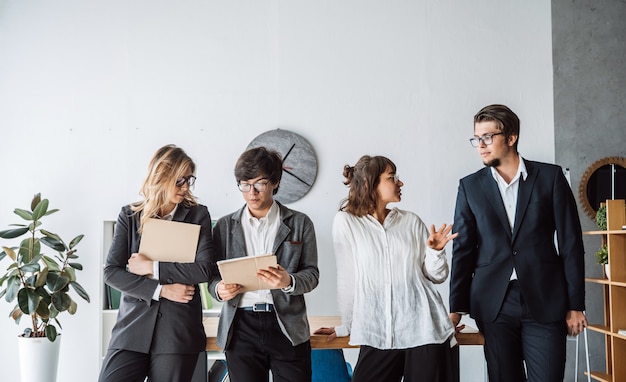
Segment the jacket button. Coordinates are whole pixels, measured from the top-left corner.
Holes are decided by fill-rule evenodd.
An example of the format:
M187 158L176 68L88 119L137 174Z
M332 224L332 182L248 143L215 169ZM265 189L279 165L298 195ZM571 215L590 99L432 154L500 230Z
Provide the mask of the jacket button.
M161 318L162 317L162 313L158 312L160 313L157 313L157 318Z

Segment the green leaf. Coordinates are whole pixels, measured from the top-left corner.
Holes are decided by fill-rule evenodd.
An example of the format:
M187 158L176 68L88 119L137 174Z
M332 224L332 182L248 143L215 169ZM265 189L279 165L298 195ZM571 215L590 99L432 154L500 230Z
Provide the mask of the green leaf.
M26 210L16 208L14 211L15 215L16 214L25 220L31 221L34 220L31 212Z
M72 315L74 315L75 314L77 310L77 306L76 302L72 300L70 307L68 309L68 313Z
M41 199L41 193L36 193L38 194L35 194L31 202L31 207L30 205L31 211L35 209L38 204L40 203Z
M25 265L20 268L22 272L27 273L31 273L38 272L40 269L40 265L37 263L30 263Z
M39 316L43 319L47 319L49 318L51 313L49 307L49 303L47 303L42 299L37 308L36 313Z
M31 314L36 311L42 298L32 289L30 288L21 288L18 293L18 304L21 310L26 314Z
M79 270L83 270L83 266L79 263L70 262L72 263L68 263L68 265L75 269Z
M48 267L44 267L44 269L39 272L37 276L37 278L35 282L35 287L40 287L46 284L47 278L49 271Z
M57 336L57 334L56 327L55 327L52 325L47 325L45 329L45 333L47 338L52 342L54 342Z
M70 242L69 247L71 249L73 248L83 239L84 235L83 235L82 234L77 236Z
M20 279L18 276L11 276L7 281L7 285L5 299L8 302L12 302L16 297L21 286Z
M36 206L33 210L32 216L33 220L38 220L43 216L46 214L48 207L49 202L48 199L42 199Z
M41 253L41 245L39 239L30 237L25 239L20 243L19 254L21 258L24 263L29 263L33 258Z
M66 267L63 273L66 276L71 280L69 281L76 281L76 274L74 268L68 267Z
M57 251L62 252L66 250L67 249L63 241L55 237L51 236L45 236L40 239L41 243L42 242L47 246Z
M54 293L60 291L68 285L71 280L67 277L62 275L55 272L49 272L46 284L49 290Z
M88 302L90 302L90 298L88 294L85 290L79 283L75 282L71 282L70 284L75 291L76 291L78 295Z
M10 229L6 230L0 231L0 238L9 239L15 238L20 236L24 234L29 231L28 226L23 228Z
M55 213L59 211L59 209L54 209L50 210L43 216L47 216L51 214Z
M52 295L52 305L60 312L67 310L70 306L72 301L71 297L66 293L59 292L61 293L56 293Z
M60 268L58 263L53 259L49 257L44 255L42 258L43 261L49 269L51 271L60 271Z

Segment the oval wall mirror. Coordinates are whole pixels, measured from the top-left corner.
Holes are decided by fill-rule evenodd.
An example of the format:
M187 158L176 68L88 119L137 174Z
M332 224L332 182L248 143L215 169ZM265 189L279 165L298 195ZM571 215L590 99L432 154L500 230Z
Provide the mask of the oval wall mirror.
M582 177L579 187L579 198L583 209L590 218L594 219L601 202L605 202L608 199L626 199L626 158L622 157L606 157L595 162L587 168Z

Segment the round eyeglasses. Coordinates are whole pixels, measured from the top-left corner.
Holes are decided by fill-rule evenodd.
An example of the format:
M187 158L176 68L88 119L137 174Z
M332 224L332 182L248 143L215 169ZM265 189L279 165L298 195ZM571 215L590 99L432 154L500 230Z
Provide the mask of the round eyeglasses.
M188 184L190 188L191 187L195 184L196 178L194 175L190 175L190 176L178 178L175 184L178 187L182 187L186 184Z
M470 142L473 147L478 147L481 141L484 145L491 145L493 142L493 137L495 136L505 134L501 132L499 133L494 133L486 134L480 137L473 137L469 139Z

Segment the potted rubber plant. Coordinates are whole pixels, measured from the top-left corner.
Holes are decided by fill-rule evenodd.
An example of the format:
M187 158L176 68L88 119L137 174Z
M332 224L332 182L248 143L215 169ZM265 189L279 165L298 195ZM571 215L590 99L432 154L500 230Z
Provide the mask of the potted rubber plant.
M76 247L83 237L82 233L67 243L58 235L43 228L43 218L58 211L57 209L49 209L49 202L38 193L33 198L29 210L16 208L13 212L24 220L24 223L11 224L12 228L0 231L0 238L9 240L14 239L17 246L3 246L0 255L0 265L8 263L6 269L0 276L0 297L11 303L17 301L9 316L18 324L26 316L30 320L29 325L18 337L20 356L20 365L26 362L27 368L22 367L22 382L31 377L35 380L45 380L50 381L56 379L56 375L60 337L58 328L62 328L58 317L60 313L67 312L73 315L77 310L77 304L70 292L74 292L81 298L89 302L89 295L76 280L76 272L82 270L82 265L75 261L78 257ZM51 365L45 367L41 366L43 356L39 351L52 354ZM52 254L43 254L46 247ZM46 374L32 374L40 371ZM36 350L42 347L46 350ZM35 360L37 365L32 365Z

